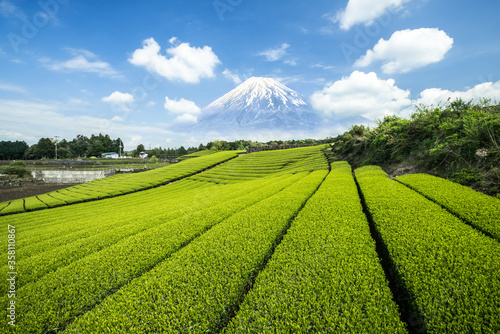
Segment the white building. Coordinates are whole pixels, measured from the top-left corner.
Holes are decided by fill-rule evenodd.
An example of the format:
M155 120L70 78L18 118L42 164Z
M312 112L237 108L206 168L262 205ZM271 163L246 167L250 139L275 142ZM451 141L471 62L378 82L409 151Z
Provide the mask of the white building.
M119 157L118 153L114 152L108 152L106 153L102 153L102 158L116 159L120 158Z

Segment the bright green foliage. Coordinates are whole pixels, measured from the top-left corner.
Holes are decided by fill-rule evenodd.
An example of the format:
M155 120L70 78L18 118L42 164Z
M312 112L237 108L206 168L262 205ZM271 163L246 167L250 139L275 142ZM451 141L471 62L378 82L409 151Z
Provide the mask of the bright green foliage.
M378 122L377 126L373 128L367 128L355 125L349 131L335 138L334 151L341 157L347 156L352 163L388 164L397 163L410 159L420 166L435 169L442 169L455 170L466 167L476 167L489 169L491 165L496 166L500 163L500 153L498 143L500 139L500 105L490 106L457 100L443 107L425 106L418 107L416 112L408 119L395 116L387 116ZM486 155L477 154L479 149L484 151Z
M1 211L11 203L9 202L2 202L4 203L0 203L0 211Z
M173 333L179 332L202 333L216 330L221 321L224 321L228 313L237 302L253 273L257 271L275 243L286 229L290 221L304 203L318 187L326 175L326 170L310 173L297 174L301 179L282 191L239 212L216 226L146 274L131 283L107 299L97 307L80 318L67 328L67 333L100 333L123 332L146 333L156 332Z
M500 241L500 200L484 194L475 191L469 188L447 180L433 176L424 174L414 174L397 177L396 180L406 185L439 204L471 225Z
M204 156L216 153L218 151L214 150L202 150L200 151L199 151L189 154L179 157L178 160L183 160L192 158Z
M48 194L41 194L43 195L38 195L39 200L43 202L50 208L56 207L59 206L66 205L66 202L63 201L55 198Z
M22 257L17 259L17 265L23 269L23 273L18 279L16 283L17 288L34 281L49 273L72 263L83 257L97 252L106 247L113 245L121 240L162 224L162 222L174 219L186 214L186 207L182 207L182 201L195 196L198 192L203 191L205 187L199 187L192 189L185 183L178 191L172 188L170 192L156 191L158 201L161 197L170 199L160 205L166 212L160 215L147 213L143 215L143 222L137 223L137 217L132 216L127 212L116 212L112 215L97 216L89 223L87 215L84 219L77 217L71 221L67 221L67 216L79 211L72 207L73 211L69 208L62 208L51 213L57 215L53 221L58 222L57 227L67 229L72 233L60 234L49 233L55 231L55 223L48 227L44 226L30 229L23 229L22 238L18 244L21 250ZM204 200L189 206L189 212L192 213L202 209L209 202ZM233 194L222 194L215 199L218 201L233 198ZM0 277L9 271L6 263L0 266ZM0 291L0 295L4 294L6 286L2 284ZM78 231L78 225L86 227L83 231ZM92 205L87 204L82 206L87 208ZM39 238L40 234L44 235L44 239ZM217 190L212 190L217 194Z
M18 199L10 201L10 204L0 211L0 215L10 214L11 213L24 212L24 199Z
M372 164L381 164L394 167L410 167L420 171L446 178L452 177L456 181L493 196L500 193L500 104L492 106L487 99L477 103L467 102L460 99L439 107L431 106L420 106L410 119L393 116L387 116L378 122L375 127L354 126L347 132L334 138L333 151L339 159L343 159L355 166L362 166Z
M76 316L93 306L131 280L143 274L167 257L214 225L229 216L256 202L264 199L301 177L287 174L270 185L265 179L243 185L227 186L222 188L213 183L205 183L206 190L201 193L207 197L203 201L198 197L199 206L198 210L190 210L178 218L161 216L156 218L146 216L144 221L138 219L141 215L135 215L136 223L142 227L131 227L133 235L124 238L128 232L126 227L115 227L116 234L108 233L103 222L102 231L96 238L91 235L87 239L88 244L77 240L67 246L62 246L47 254L44 253L25 259L23 263L36 265L36 271L27 271L26 280L30 281L40 276L35 282L29 283L20 277L19 299L15 303L24 310L17 327L26 332L42 332L49 329L64 326ZM51 210L53 214L87 205L87 210L92 206L97 206L112 201L119 205L119 200L125 200L130 196L139 198L151 192L166 192L161 187L144 193L138 193L105 201L87 203L76 206L59 208ZM198 188L191 192L187 192L179 201L191 202L201 194ZM57 256L56 251L65 252L74 260L68 263L63 256ZM96 253L92 246L106 247ZM53 237L45 242L46 247L50 247ZM105 215L108 221L115 219L112 215ZM156 214L165 206L160 203L161 208L155 208ZM57 262L50 260L51 255L55 256ZM43 259L49 260L45 269ZM16 215L4 218L12 218L21 217ZM164 188L175 187L175 183ZM23 235L20 229L19 237ZM150 223L149 219L156 220Z
M273 176L282 173L294 173L324 169L328 169L328 164L326 158L321 152L322 145L313 147L299 148L287 150L258 152L241 156L237 159L232 160L205 173L197 175L193 178L200 180L221 183L231 183L245 181L267 176Z
M28 211L38 210L47 208L47 205L39 200L37 196L32 196L34 197L25 198L24 203L25 206Z
M83 185L79 185L48 193L49 196L53 197L57 200L70 204L93 200L101 199L121 195L151 188L171 182L194 174L233 158L243 152L239 151L225 151L193 159L189 159L183 162L141 173L131 174L120 174L107 178L95 180L87 183ZM25 211L23 206L16 203L11 203L10 207L1 211L0 215ZM31 199L27 202L26 210L30 211L48 207L45 205L41 206L38 200Z
M500 279L500 243L482 234L436 204L400 183L392 180L379 167L363 167L354 171L368 210L373 220L374 226L386 250L392 264L392 274L397 286L403 291L406 299L401 302L411 308L405 311L411 325L415 326L414 330L431 333L500 333L500 291L498 283Z
M246 297L238 313L226 329L224 333L360 333L364 332L381 333L406 333L404 325L401 321L375 250L375 243L371 237L367 219L363 212L356 185L352 176L351 167L345 162L333 163L331 172L294 221L266 267L258 276L253 288Z

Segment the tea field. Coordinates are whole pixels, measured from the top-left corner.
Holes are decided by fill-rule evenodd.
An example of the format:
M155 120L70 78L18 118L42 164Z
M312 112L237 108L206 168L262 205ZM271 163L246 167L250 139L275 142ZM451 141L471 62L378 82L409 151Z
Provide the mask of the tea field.
M244 154L240 152L223 152L193 157L177 164L138 174L121 175L22 200L0 203L2 238L0 273L1 333L500 333L500 200L478 193L449 181L422 174L401 176L393 180L376 165L354 170L345 162L328 163L321 146L312 147Z

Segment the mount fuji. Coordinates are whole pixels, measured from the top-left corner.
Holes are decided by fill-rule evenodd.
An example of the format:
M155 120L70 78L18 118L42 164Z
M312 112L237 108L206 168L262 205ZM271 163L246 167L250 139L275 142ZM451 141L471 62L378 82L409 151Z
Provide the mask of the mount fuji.
M319 126L321 119L313 110L307 98L271 78L252 77L231 91L202 109L201 115L197 124L193 126L193 130L202 131L217 131L223 133L230 131L261 130L283 131L306 130L313 130Z

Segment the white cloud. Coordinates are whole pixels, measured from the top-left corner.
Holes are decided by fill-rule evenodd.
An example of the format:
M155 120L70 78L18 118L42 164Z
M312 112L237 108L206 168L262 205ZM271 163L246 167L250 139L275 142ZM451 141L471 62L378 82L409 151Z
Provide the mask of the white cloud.
M50 69L56 71L77 71L95 73L102 77L123 78L109 63L101 61L97 56L88 50L80 49L67 48L64 49L74 57L65 61L54 61L47 58L41 59L41 62L45 63L45 66Z
M142 49L136 49L128 60L131 63L137 66L145 67L148 71L156 73L165 78L171 81L179 80L189 83L197 83L203 78L210 78L215 77L214 70L217 65L221 63L217 55L213 52L211 47L205 46L203 48L195 47L191 47L189 43L182 43L166 50L167 55L172 56L168 58L162 54L160 46L152 37L143 41L143 45ZM172 37L169 42L173 43L178 40Z
M473 100L474 102L478 102L480 98L488 98L497 103L500 101L500 81L495 82L497 83L489 82L476 85L476 86L465 91L452 91L435 88L427 89L421 92L419 99L415 102L418 104L422 104L428 106L432 105L436 106L445 104L448 100L453 101L460 98L465 101Z
M102 98L102 101L120 105L121 104L133 103L134 102L134 98L131 94L127 93L122 93L118 91L114 91L110 96Z
M108 134L113 138L122 138L128 149L134 149L142 138L147 138L148 142L161 142L165 137L172 136L172 132L161 126L151 126L121 122L116 117L111 120L106 118L83 115L81 111L72 116L69 112L75 109L68 108L62 103L35 102L20 100L8 100L0 99L0 135L8 140L26 140L29 144L33 144L43 137L50 137L57 135L68 140L75 138L79 134L86 135L102 133Z
M198 116L201 112L201 109L192 101L187 100L182 98L179 100L173 100L166 97L165 98L164 108L170 113L177 114L181 114L180 116L176 117L175 121L183 123L196 123L198 120L197 114Z
M331 70L335 69L335 66L329 65L317 64L313 64L315 65L311 65L310 67L315 68L319 68L325 70Z
M4 16L5 17L14 17L22 20L26 20L26 16L24 12L19 8L12 3L6 0L2 0L1 2L0 0L0 15Z
M267 61L275 61L279 60L285 56L286 55L287 55L286 51L290 46L289 44L285 43L283 43L280 48L271 49L258 53L259 56L265 56Z
M183 98L179 100L174 100L170 99L166 96L165 99L164 108L168 111L172 113L178 113L185 114L183 113L194 114L199 114L202 110L192 101L187 100Z
M240 84L242 81L240 77L236 74L232 73L231 71L226 68L222 73L227 79L231 80L236 84Z
M157 103L153 101L149 101L146 105L146 107L152 107L156 105Z
M355 71L348 77L344 77L340 80L333 83L321 90L314 93L311 98L312 105L317 110L322 112L327 116L334 116L340 119L361 116L370 120L374 120L385 115L396 114L400 112L405 108L409 107L412 103L409 97L411 93L407 90L403 90L397 87L393 79L383 80L377 77L375 73L371 72L367 74L359 71Z
M19 86L7 84L1 84L0 82L0 90L2 90L17 93L22 93L24 94L28 92L23 88Z
M198 121L198 117L192 114L184 114L177 117L176 116L175 122L182 123L197 123Z
M128 93L124 93L117 91L116 91L106 97L103 97L102 100L104 102L109 103L119 108L124 111L130 111L133 109L129 106L135 102L134 96Z
M389 11L396 12L402 9L403 4L408 2L411 0L349 0L349 1L346 7L343 11L338 12L334 20L336 22L340 22L341 29L348 30L354 25L359 24L371 25L375 20Z
M422 29L396 31L388 40L380 39L372 50L368 50L366 54L360 58L355 62L355 66L362 67L366 67L377 61L381 61L384 63L382 67L383 72L388 74L397 73L404 73L441 61L453 45L453 39L444 32L435 28L420 28Z
M124 120L123 118L117 115L118 116L114 116L111 120L111 121L116 122L123 122Z

